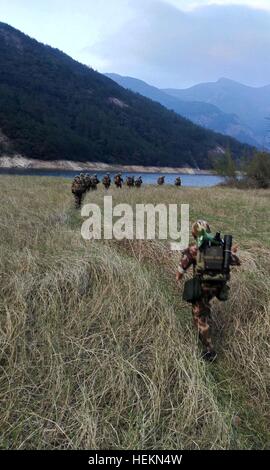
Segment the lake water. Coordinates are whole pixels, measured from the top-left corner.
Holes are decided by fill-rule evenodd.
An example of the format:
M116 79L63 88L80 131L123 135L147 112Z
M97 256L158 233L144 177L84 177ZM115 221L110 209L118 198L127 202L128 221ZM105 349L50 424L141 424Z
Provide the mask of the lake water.
M198 187L209 187L214 186L218 184L224 180L221 177L212 175L200 175L196 174L192 175L173 173L169 174L165 174L165 184L174 184L175 179L177 176L181 176L182 184L183 186ZM63 178L72 179L80 172L76 171L52 170L21 169L6 169L0 168L0 175L15 175L36 176L40 176L59 177ZM128 176L135 175L133 176L137 177L141 175L145 184L157 184L157 179L162 173L129 173L121 172L124 179ZM105 173L103 172L97 172L98 177L102 178ZM112 172L110 174L112 178L117 172ZM94 172L89 172L90 176Z

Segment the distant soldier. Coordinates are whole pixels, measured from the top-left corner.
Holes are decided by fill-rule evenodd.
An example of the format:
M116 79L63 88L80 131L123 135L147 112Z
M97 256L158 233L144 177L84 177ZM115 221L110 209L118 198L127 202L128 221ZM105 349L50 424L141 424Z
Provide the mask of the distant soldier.
M119 173L115 175L114 180L115 186L118 188L122 188L123 181L122 174L123 173Z
M97 174L93 174L95 175L91 176L91 184L90 189L93 190L97 190L97 186L100 182L97 176Z
M180 177L176 177L175 182L175 186L180 187L182 183L181 180L181 178Z
M142 178L140 175L139 178L138 177L135 181L135 187L140 188L142 184L143 183Z
M102 182L106 190L108 190L110 188L111 182L110 174L108 172L103 178Z
M90 190L91 186L91 178L89 174L87 173L84 178L85 185L87 193Z
M84 173L80 173L80 179L82 187L82 190L83 188L85 193L86 190L86 184L85 175Z
M165 183L165 176L160 176L157 181L157 184L161 186L162 185Z
M72 183L71 191L74 196L75 200L75 206L76 208L80 208L81 206L82 200L85 193L86 189L84 182L84 178L80 177L82 176L76 175Z
M126 180L126 184L129 188L134 187L134 177L132 176L127 176Z

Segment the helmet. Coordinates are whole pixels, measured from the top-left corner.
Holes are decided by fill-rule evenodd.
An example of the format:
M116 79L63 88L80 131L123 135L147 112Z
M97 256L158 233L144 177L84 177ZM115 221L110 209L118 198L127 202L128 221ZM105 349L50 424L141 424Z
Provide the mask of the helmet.
M203 220L197 220L192 226L192 234L195 239L202 235L206 232L207 233L211 233L211 230L209 225L208 222L207 222Z

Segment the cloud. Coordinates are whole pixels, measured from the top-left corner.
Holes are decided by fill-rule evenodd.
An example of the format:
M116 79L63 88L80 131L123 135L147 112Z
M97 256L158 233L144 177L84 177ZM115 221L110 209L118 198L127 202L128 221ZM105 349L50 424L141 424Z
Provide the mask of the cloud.
M208 5L219 5L223 6L232 5L238 5L247 6L251 8L259 9L270 10L270 4L269 0L167 0L167 4L168 3L172 5L185 11L190 11L200 7Z
M111 71L141 78L158 86L186 86L203 81L212 81L224 76L252 85L258 85L270 83L270 12L233 5L216 5L206 6L189 11L184 11L174 6L164 2L151 0L145 1L137 0L132 19L127 22L120 30L87 49L89 60L102 62L102 71Z

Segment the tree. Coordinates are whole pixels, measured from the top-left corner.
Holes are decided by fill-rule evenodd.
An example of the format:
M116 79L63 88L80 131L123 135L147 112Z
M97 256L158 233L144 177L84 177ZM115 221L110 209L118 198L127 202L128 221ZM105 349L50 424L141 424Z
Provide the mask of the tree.
M228 183L232 183L237 181L237 169L236 164L232 157L230 150L228 149L222 156L216 157L213 161L213 167L217 174L223 177L227 180Z
M259 188L263 188L265 189L270 187L270 154L266 152L257 152L247 166L246 172L248 180L254 185Z

